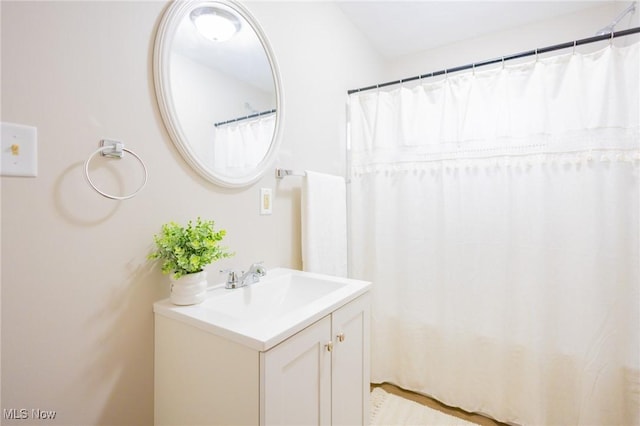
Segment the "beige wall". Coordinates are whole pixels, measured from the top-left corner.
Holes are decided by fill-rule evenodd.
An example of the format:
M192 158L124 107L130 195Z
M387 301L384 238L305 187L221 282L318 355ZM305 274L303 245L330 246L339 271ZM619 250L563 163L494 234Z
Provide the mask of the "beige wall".
M255 185L241 190L225 190L207 182L191 171L171 143L161 121L154 95L151 62L155 30L167 2L142 1L20 2L2 1L1 51L2 57L2 121L32 125L38 128L39 172L38 178L2 178L2 408L56 410L56 419L46 424L151 424L153 411L153 302L168 296L167 278L145 260L155 232L168 220L184 221L199 216L212 219L229 233L226 242L238 255L209 268L212 282L222 280L217 270L223 267L246 268L252 261L263 260L267 266L300 267L299 218L299 177L277 183L271 172ZM346 90L362 81L377 80L380 66L377 58L331 3L258 2L245 4L262 23L276 53L284 83L286 112L279 166L343 174ZM149 185L135 198L119 202L102 198L85 183L82 164L104 138L121 139L145 161L149 170ZM94 179L110 191L125 193L136 188L141 177L136 162L123 160L97 170ZM258 197L261 186L274 188L274 210L271 216L258 215Z

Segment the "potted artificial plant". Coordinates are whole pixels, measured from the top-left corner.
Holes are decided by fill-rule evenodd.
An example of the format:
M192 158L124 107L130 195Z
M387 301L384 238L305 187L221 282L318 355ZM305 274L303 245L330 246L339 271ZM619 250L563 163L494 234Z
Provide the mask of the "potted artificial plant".
M163 274L170 274L171 284L171 293L170 298L173 303L179 305L188 305L202 302L206 296L207 284L206 273L204 267L215 261L232 256L220 243L226 234L224 229L214 230L214 220L203 221L199 216L194 224L190 219L186 227L173 222L164 224L159 234L154 235L156 250L148 255L149 260L160 260L162 264L161 269Z

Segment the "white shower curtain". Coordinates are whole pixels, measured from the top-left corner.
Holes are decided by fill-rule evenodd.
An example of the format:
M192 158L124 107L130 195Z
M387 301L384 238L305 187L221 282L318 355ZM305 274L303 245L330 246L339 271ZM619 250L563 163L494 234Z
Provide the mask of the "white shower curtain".
M275 130L275 112L264 115L215 127L213 150L213 160L214 168L221 173L235 175L245 173L254 169L264 158L270 146Z
M640 326L639 173L640 160L638 43L627 47L609 47L591 54L573 53L490 70L471 72L386 91L364 92L350 96L350 270L352 276L373 281L372 382L388 381L470 411L486 413L501 421L532 425L628 425L640 423Z

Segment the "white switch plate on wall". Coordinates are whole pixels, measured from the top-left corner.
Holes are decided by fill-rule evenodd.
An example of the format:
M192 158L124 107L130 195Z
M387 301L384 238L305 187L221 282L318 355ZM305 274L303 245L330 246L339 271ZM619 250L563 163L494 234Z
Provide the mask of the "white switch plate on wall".
M272 214L272 192L271 188L260 188L260 215L268 215Z
M0 174L3 176L12 176L33 177L37 176L37 127L2 122L0 125L1 129L0 134Z

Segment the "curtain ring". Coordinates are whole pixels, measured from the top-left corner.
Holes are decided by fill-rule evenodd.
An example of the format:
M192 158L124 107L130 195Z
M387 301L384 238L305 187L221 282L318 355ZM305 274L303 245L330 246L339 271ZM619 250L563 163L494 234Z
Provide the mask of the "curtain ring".
M538 50L536 47L535 52L535 61L538 62Z
M503 55L501 59L502 63L502 69L504 69L505 65L505 59Z
M576 42L574 39L573 46L573 53L571 54L575 55L576 51Z
M612 29L610 39L610 44L609 42L610 46L614 45L611 43L613 43L614 33Z

